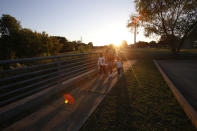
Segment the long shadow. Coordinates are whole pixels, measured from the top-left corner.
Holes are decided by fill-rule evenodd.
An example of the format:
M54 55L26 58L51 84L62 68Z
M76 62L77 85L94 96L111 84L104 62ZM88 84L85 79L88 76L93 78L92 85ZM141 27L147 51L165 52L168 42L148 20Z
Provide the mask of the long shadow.
M90 99L92 98L87 96L86 101L87 99L88 105L85 101L86 104L83 103L85 102L80 103L81 106L79 106L66 118L64 120L59 122L53 129L71 129L76 128L81 124L84 119L84 117L86 117L91 110L97 100L98 99ZM119 85L120 83L121 87L117 86L118 90L115 95L120 96L120 98L116 98L119 100L115 100L118 102L117 105L121 105L120 107L124 106L124 107L123 107L126 112L127 111L130 110L131 110L129 104L129 99L127 85L125 84L127 84L124 74L121 79ZM107 83L105 83L103 82L107 79L104 77L101 78L103 79L97 78L96 78L92 84L89 86L93 87L94 91L97 93L99 93L99 91L103 90L104 87L102 86L105 86L105 89L104 93L107 93L109 89L111 83L117 76L117 74L113 76L112 80L107 81ZM124 116L121 112L117 112L116 114L117 118L116 119L121 122L125 122L125 118L128 118L128 115L124 113L125 114ZM119 110L123 111L123 109L116 109L117 111ZM125 105L126 107L127 105L126 111L125 109ZM94 88L95 86L98 88ZM92 88L88 88L91 89L93 89ZM124 119L119 119L122 118ZM96 95L98 94L94 94ZM98 95L99 97L99 94Z
M105 77L104 75L103 77L98 83L98 85L96 89L95 88L95 92L103 94L105 94L109 91L107 90L110 90L110 86L112 81L117 77L117 74L115 69L113 69L113 71L115 74L114 76L114 73L111 79L109 79L108 74L109 76L108 72ZM107 81L105 84L104 81Z
M83 102L81 103L80 104L76 110L71 113L67 118L64 119L66 120L61 121L53 128L51 129L54 130L75 130L79 128L80 128L83 123L85 119L83 118L85 118L89 115L90 111L92 111L93 108L98 101L100 95L100 99L101 98L100 94L93 94L88 96L87 96ZM96 99L91 97L93 95L97 97Z
M116 98L117 109L116 107L116 117L117 127L115 127L119 130L123 130L122 129L126 130L130 130L133 129L132 124L131 125L132 118L130 113L132 109L130 105L130 98L129 98L127 82L125 76L126 75L123 75L119 82L116 86L116 92L114 89L115 93L115 96L119 96L114 98Z
M59 99L59 98L63 96L61 95L65 93L63 92L69 92L76 88L76 84L75 86L76 83L71 84L73 85L66 86L64 87L65 89L60 92L55 93L49 97L47 97L47 99L42 101L41 103L33 105L30 107L28 107L27 111L20 113L16 115L13 118L3 122L4 123L0 123L0 130L2 130L9 127L11 125L18 121L19 121L28 116L39 110L41 110L41 109L46 107L47 105L52 103L55 100ZM81 80L77 82L77 83L81 83L83 84L85 80ZM44 98L39 98L42 99Z
M117 72L112 78L112 79L107 81L106 85L105 89L106 88L104 92L104 94L107 94L110 90L110 86L113 80L115 80L118 76ZM119 78L118 79L119 81ZM112 88L112 87L111 86L111 88Z
M82 109L85 108L87 108L91 106L91 103L94 104L93 102L92 102L88 104L87 105L89 106L82 106L80 105L84 105L86 104L80 104L84 102L82 100L85 96L80 95L78 99L79 99L79 104L76 109L72 110L67 110L66 107L65 103L58 104L55 109L49 112L43 116L40 116L39 120L38 120L33 123L29 125L25 126L24 130L29 130L33 129L37 130L41 130L48 125L51 126L49 125L51 121L56 120L55 118L60 115L61 112L65 112L65 111L69 113L70 111L70 115L66 116L65 115L65 119L60 118L60 123L57 123L59 124L54 127L59 128L58 125L62 127L63 123L65 124L66 122L69 123L72 121L74 120L72 119L76 119L78 118L83 116L81 115L85 115L82 113L86 111ZM64 127L65 129L65 126Z
M96 101L96 99L89 99L88 102L89 103L84 105L87 105L85 106L79 102L79 104L76 109L71 112L69 116L62 121L56 125L54 129L58 129L62 127L66 128L65 125L67 123L69 123L68 127L72 127L72 126L77 123L74 122L79 122L78 120L80 117L81 121L88 113L92 108L94 105ZM38 128L40 129L47 125L50 120L54 119L58 113L66 109L63 102L62 104L58 105L55 110L52 111L48 113L44 116L34 123L31 124L33 125L29 125L25 128L28 129ZM100 87L104 82L105 78L100 79L98 78L93 81L93 83L89 86L94 88L95 86ZM77 83L75 83L75 86L77 86ZM76 98L79 99L84 99L82 98ZM89 98L84 98L87 99ZM91 87L90 89L92 89ZM84 103L83 101L82 103Z
M97 77L90 87L88 91L90 91L96 93L102 93L103 88L105 84L104 83L105 79L106 79L104 75ZM100 78L101 76L101 80Z
M61 127L66 122L72 124L70 125L71 127L74 123L76 119L76 122L80 117L82 121L83 119L92 108L97 100L98 99L89 99L88 102L87 106L80 106L76 108L76 110L71 113L69 117L66 118L56 126L56 128ZM53 119L58 113L65 109L64 103L63 103L59 105L54 110L48 113L44 116L42 116L39 120L34 123L33 123L30 125L25 126L25 129L40 129L47 125L49 121ZM98 91L98 93L103 90L103 86L107 86L104 88L106 88L104 92L107 93L108 90L111 83L111 81L108 81L108 82L104 84L104 82L106 78L104 77L101 78L103 79L96 78L90 86L94 88L95 86L98 87L93 90ZM113 76L113 79L117 77L115 76L117 75ZM72 120L69 118L73 118ZM100 95L99 93L98 95ZM63 127L65 127L64 125Z
M84 125L80 130L99 130L104 130L102 129L109 130L136 130L136 129L132 127L133 120L131 112L132 108L130 105L130 101L131 99L129 98L127 81L125 77L125 75L123 75L120 79L108 94L99 106L94 112L93 116L90 117L90 118Z
M80 128L80 124L83 124L84 117L86 117L95 105L95 104L97 101L97 99L91 99L91 97L89 97L88 99L87 97L87 102L88 102L85 106L80 106L73 112L63 121L62 121L56 125L53 129L55 130L56 129L62 130L69 129L67 130L74 129L72 128L78 129L79 126ZM104 92L106 93L107 89L108 90L111 83L111 80L110 80L106 83L103 82L107 79L104 77L101 78L103 79L96 78L94 82L93 82L91 86L95 87L96 86L98 87L95 89L96 93L99 93L99 94L93 94L96 95L98 97L100 96L99 90L103 90L104 86L103 88L104 85L105 87L106 88ZM113 75L113 79L117 77L117 75L115 75L114 77ZM83 104L85 103L80 103L83 105L85 105ZM71 118L73 119L70 119Z
M47 124L48 120L49 122L50 120L51 119L61 111L64 109L64 104L61 104L61 105L56 108L56 109L51 112L50 112L43 117L39 119L39 120L34 123L32 123L32 125L27 126L23 129L26 130L33 130L31 129L37 130L41 130L42 127Z

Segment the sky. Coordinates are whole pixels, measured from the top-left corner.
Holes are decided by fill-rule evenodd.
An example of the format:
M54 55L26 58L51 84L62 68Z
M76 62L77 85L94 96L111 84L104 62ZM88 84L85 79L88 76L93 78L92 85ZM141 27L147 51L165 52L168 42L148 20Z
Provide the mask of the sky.
M133 34L126 26L129 19L130 14L136 13L135 9L135 5L133 0L0 0L0 15L4 14L8 14L16 18L21 24L23 28L27 28L37 32L41 32L45 31L47 33L51 36L62 36L66 38L71 41L77 40L81 40L86 43L93 42L94 46L107 45L112 43L116 45L121 44L122 40L126 40L129 44L133 43ZM137 36L137 41L151 41L151 38L145 38L142 29Z

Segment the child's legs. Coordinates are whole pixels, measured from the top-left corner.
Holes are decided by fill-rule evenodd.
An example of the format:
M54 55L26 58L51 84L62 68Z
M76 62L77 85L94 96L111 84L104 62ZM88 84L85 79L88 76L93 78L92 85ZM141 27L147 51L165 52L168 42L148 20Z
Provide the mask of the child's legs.
M112 66L109 66L108 69L110 74L112 74Z
M99 73L102 74L103 72L103 66L101 64L100 67Z
M105 75L105 66L103 64L102 69L102 71Z
M121 72L121 68L117 68L118 74L119 76Z
M99 66L99 74L101 74L102 70L102 68L100 64Z
M100 65L98 65L97 68L97 73L100 74Z
M111 75L113 71L113 67L111 65L110 69L110 73Z
M108 69L110 73L111 74L113 70L113 67L112 62L109 62L109 68Z
M121 71L124 72L124 68L122 66Z

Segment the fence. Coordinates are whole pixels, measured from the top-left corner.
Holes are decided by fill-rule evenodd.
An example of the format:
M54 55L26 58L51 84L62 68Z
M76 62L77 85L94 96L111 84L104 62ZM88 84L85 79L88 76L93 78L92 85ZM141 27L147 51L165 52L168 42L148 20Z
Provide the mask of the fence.
M39 91L55 85L58 85L58 87L61 87L61 83L64 81L74 77L88 71L93 69L96 67L97 55L96 53L84 53L82 54L74 54L54 56L29 58L14 60L6 60L0 61L0 65L1 69L0 74L0 106L3 106L15 101L33 94Z

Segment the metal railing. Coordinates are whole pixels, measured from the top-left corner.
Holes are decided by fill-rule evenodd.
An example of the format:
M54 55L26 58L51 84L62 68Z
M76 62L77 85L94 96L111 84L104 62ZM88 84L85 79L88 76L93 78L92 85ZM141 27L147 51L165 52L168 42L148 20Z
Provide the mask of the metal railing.
M54 56L29 58L14 60L6 60L0 61L0 106L3 106L15 101L33 94L43 89L56 85L61 86L61 82L62 82L69 79L86 72L95 68L96 68L97 56L98 58L97 53L85 53L81 54L74 54Z

